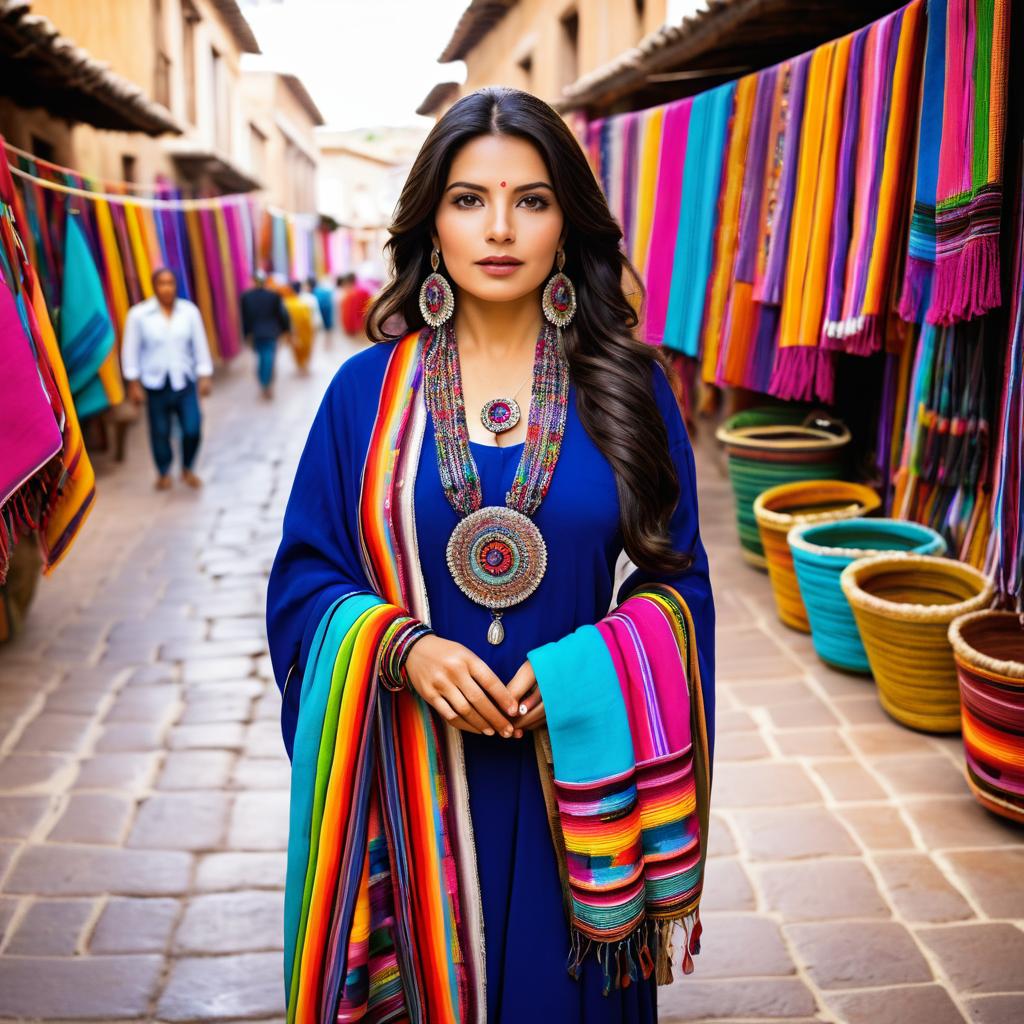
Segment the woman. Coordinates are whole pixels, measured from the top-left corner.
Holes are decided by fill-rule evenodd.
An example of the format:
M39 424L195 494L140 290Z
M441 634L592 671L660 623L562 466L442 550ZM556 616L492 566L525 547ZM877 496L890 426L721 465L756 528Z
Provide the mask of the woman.
M282 295L287 313L291 322L291 341L294 358L300 373L308 373L316 329L313 312L302 292L302 284L297 281L282 287Z
M621 281L640 287L619 246L621 235L576 140L553 110L525 92L489 88L463 98L434 126L402 189L389 244L395 272L369 311L371 346L345 363L325 395L299 465L268 590L268 629L293 777L285 924L285 982L290 1020L335 1020L644 1022L656 1020L655 982L670 980L672 958L689 969L700 942L696 911L706 845L713 690L713 611L706 556L699 537L692 451L656 351L632 339L636 318ZM686 924L685 949L670 947L672 924ZM634 565L615 573L622 551Z

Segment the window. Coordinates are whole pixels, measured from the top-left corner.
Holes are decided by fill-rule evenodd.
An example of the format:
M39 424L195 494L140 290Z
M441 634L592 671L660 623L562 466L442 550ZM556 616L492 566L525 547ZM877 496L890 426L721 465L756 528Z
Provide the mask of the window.
M121 180L125 182L136 183L137 165L137 161L136 156L129 154L124 154L121 158Z
M171 62L165 37L163 4L161 0L153 0L152 7L155 59L154 70L154 99L159 103L168 108L171 104L170 89L170 74Z
M224 59L215 47L211 47L211 79L214 110L214 141L216 148L226 155L230 155L231 150L230 113L230 96Z
M533 58L532 54L528 54L519 61L518 65L523 75L523 89L526 91L531 91L533 66Z
M193 126L197 120L196 85L196 68L195 61L196 49L195 28L199 15L190 0L184 0L182 8L183 19L182 30L182 48L185 100L185 116Z
M266 135L254 124L250 122L249 129L250 159L250 168L257 178L264 180L266 167Z
M559 68L562 87L575 83L579 75L578 53L579 15L575 9L563 15L560 21L560 55Z

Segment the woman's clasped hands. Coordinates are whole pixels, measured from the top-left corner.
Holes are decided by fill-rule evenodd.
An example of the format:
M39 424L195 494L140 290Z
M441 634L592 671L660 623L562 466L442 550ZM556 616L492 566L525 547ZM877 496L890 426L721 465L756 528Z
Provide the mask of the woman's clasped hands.
M404 669L409 686L455 728L468 732L509 738L522 736L524 730L536 728L544 723L544 710L534 673L530 662L526 660L506 686L481 659L461 644L430 634L418 640L409 652Z

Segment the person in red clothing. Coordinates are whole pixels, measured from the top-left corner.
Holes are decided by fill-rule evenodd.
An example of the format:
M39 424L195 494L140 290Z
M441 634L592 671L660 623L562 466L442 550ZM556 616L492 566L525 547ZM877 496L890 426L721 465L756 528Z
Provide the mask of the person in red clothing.
M351 337L365 336L366 313L372 296L370 292L358 282L355 273L347 273L336 279L340 290L339 305L341 326L345 333Z

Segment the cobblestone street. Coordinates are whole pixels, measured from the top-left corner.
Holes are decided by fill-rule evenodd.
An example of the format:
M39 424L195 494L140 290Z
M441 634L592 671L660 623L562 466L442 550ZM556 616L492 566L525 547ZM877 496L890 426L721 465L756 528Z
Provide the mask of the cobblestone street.
M336 340L310 378L296 376L287 353L280 361L276 403L259 403L247 359L220 378L206 411L201 490L156 494L143 429L133 430L126 464L100 473L97 507L67 562L42 583L24 635L0 653L0 1020L258 1021L282 1019L281 926L289 773L277 722L280 703L265 650L264 588L294 467L322 389L345 351ZM850 1024L1010 1024L1024 1020L1024 833L975 805L960 775L960 739L915 735L886 719L867 680L833 673L816 660L808 638L777 624L767 578L742 563L733 525L731 496L706 429L700 440L701 512L718 604L718 736L703 943L695 974L660 992L661 1021L844 1021Z

